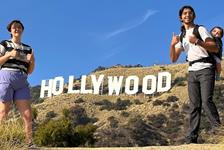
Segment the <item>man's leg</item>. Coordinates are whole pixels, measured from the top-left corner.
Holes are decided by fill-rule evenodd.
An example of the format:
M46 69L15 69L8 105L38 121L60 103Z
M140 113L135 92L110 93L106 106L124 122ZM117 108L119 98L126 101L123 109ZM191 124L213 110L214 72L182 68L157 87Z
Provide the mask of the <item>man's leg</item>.
M213 96L215 80L215 71L211 69L204 69L202 73L201 71L200 80L201 88L202 104L203 108L206 114L207 115L212 126L213 127L215 127L220 126L221 122L220 121L219 116L215 103L213 101Z
M190 102L189 119L189 127L187 135L187 143L197 143L198 133L200 124L201 112L201 97L200 88L200 84L197 80L196 76L196 72L189 72L188 83L188 93Z

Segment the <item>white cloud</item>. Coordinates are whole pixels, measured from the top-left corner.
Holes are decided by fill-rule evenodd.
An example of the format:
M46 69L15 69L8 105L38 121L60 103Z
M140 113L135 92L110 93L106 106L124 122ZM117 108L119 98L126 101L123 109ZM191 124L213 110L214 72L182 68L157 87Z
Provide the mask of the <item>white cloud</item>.
M119 46L114 48L113 48L107 51L108 52L104 55L102 60L104 61L109 59L120 53L124 48L124 46Z
M144 15L140 20L136 21L130 25L128 26L117 29L111 32L106 35L106 39L108 39L112 37L116 36L122 33L126 32L139 26L148 20L150 16L151 16L158 12L159 11L151 10L147 10L147 11Z

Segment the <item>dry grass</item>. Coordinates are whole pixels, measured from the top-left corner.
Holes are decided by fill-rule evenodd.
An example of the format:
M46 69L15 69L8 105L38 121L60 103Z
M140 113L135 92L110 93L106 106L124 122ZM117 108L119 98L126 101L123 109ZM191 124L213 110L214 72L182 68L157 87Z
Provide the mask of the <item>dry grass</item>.
M21 122L21 120L10 120L5 122L0 125L0 149L10 149L12 150L17 149L21 149L24 145L24 133L23 126Z

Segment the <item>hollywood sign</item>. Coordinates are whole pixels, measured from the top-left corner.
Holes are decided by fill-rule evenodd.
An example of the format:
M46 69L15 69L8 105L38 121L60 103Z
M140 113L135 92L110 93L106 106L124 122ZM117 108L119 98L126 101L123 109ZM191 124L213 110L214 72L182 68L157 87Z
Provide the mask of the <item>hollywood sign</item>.
M135 94L140 91L139 90L139 77L135 75L131 75L133 76L129 76L125 79L124 80L124 76L107 76L108 82L108 95L119 95L121 92L122 87L125 87L125 91L124 91L126 94L131 95ZM154 75L146 75L142 80L142 84L141 92L145 94L152 94L156 92L163 92L168 91L171 87L171 74L168 72L160 72L157 77ZM68 85L68 89L67 93L86 94L100 94L100 89L104 89L103 88L104 75L99 75L98 78L94 75L90 75L92 88L89 89L88 90L86 86L87 82L87 77L86 75L82 75L80 89L74 89L74 76L69 76ZM41 85L40 98L49 97L63 93L64 89L64 78L60 76L53 79L46 80L42 80Z

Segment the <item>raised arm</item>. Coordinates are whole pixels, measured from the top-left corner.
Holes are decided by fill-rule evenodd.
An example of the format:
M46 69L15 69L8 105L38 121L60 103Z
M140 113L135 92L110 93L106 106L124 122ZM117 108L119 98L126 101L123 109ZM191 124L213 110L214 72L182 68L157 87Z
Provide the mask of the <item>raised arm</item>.
M179 36L178 36L173 33L172 40L170 46L170 58L172 62L176 62L178 59L181 53L182 49L180 48L175 47L176 44L179 43L180 39Z

